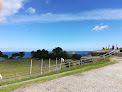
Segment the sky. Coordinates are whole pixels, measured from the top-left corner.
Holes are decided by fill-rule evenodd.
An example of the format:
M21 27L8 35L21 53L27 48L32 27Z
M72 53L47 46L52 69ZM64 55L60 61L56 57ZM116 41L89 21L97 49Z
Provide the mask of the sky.
M0 50L4 52L8 51L34 51L38 49L45 49L50 51L54 48L56 47L60 47L68 51L91 51L101 49L103 47L115 45L116 47L116 43L120 48L122 45L122 40L121 42L122 36L122 0L0 0L1 4L0 5Z

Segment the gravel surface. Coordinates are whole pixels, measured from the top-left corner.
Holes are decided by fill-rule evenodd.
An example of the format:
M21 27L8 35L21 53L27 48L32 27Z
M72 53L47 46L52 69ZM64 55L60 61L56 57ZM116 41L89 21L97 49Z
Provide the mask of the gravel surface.
M24 88L19 89L13 92L122 92L122 62L119 62L119 63L112 65L107 66L102 68L92 70L82 73L69 76L56 79L46 82L38 84L36 84L32 86Z

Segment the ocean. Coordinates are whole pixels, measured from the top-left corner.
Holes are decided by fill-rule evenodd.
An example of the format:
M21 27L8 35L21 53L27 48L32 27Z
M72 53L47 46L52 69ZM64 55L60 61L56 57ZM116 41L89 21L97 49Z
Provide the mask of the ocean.
M69 52L75 52L75 54L76 54L85 56L89 53L93 51L66 51ZM25 56L22 58L31 58L32 56L31 57L31 52L25 52ZM18 52L3 52L3 54L7 54L9 58L10 57L11 57L13 53L20 53ZM70 55L74 55L69 53L68 53ZM51 52L50 50L49 52Z

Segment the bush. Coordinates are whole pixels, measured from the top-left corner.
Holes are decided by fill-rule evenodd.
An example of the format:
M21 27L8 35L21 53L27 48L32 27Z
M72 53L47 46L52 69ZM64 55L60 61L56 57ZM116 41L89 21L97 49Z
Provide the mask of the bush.
M74 60L70 59L66 59L68 60L65 60L65 62L72 62Z
M65 62L66 67L69 67L69 62L71 67L72 66L73 66L72 60L73 61L72 59L67 59Z
M80 60L80 59L82 56L83 55L74 54L73 56L72 54L72 59L75 59Z

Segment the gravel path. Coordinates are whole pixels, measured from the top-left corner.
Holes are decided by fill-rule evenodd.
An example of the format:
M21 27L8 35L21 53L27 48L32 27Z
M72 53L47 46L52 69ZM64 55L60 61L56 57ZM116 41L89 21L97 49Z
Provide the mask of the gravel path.
M97 69L92 70L79 74L77 74L65 77L60 78L46 82L38 84L36 84L32 86L20 89L19 89L13 92L122 92L122 61L116 64L112 65Z

